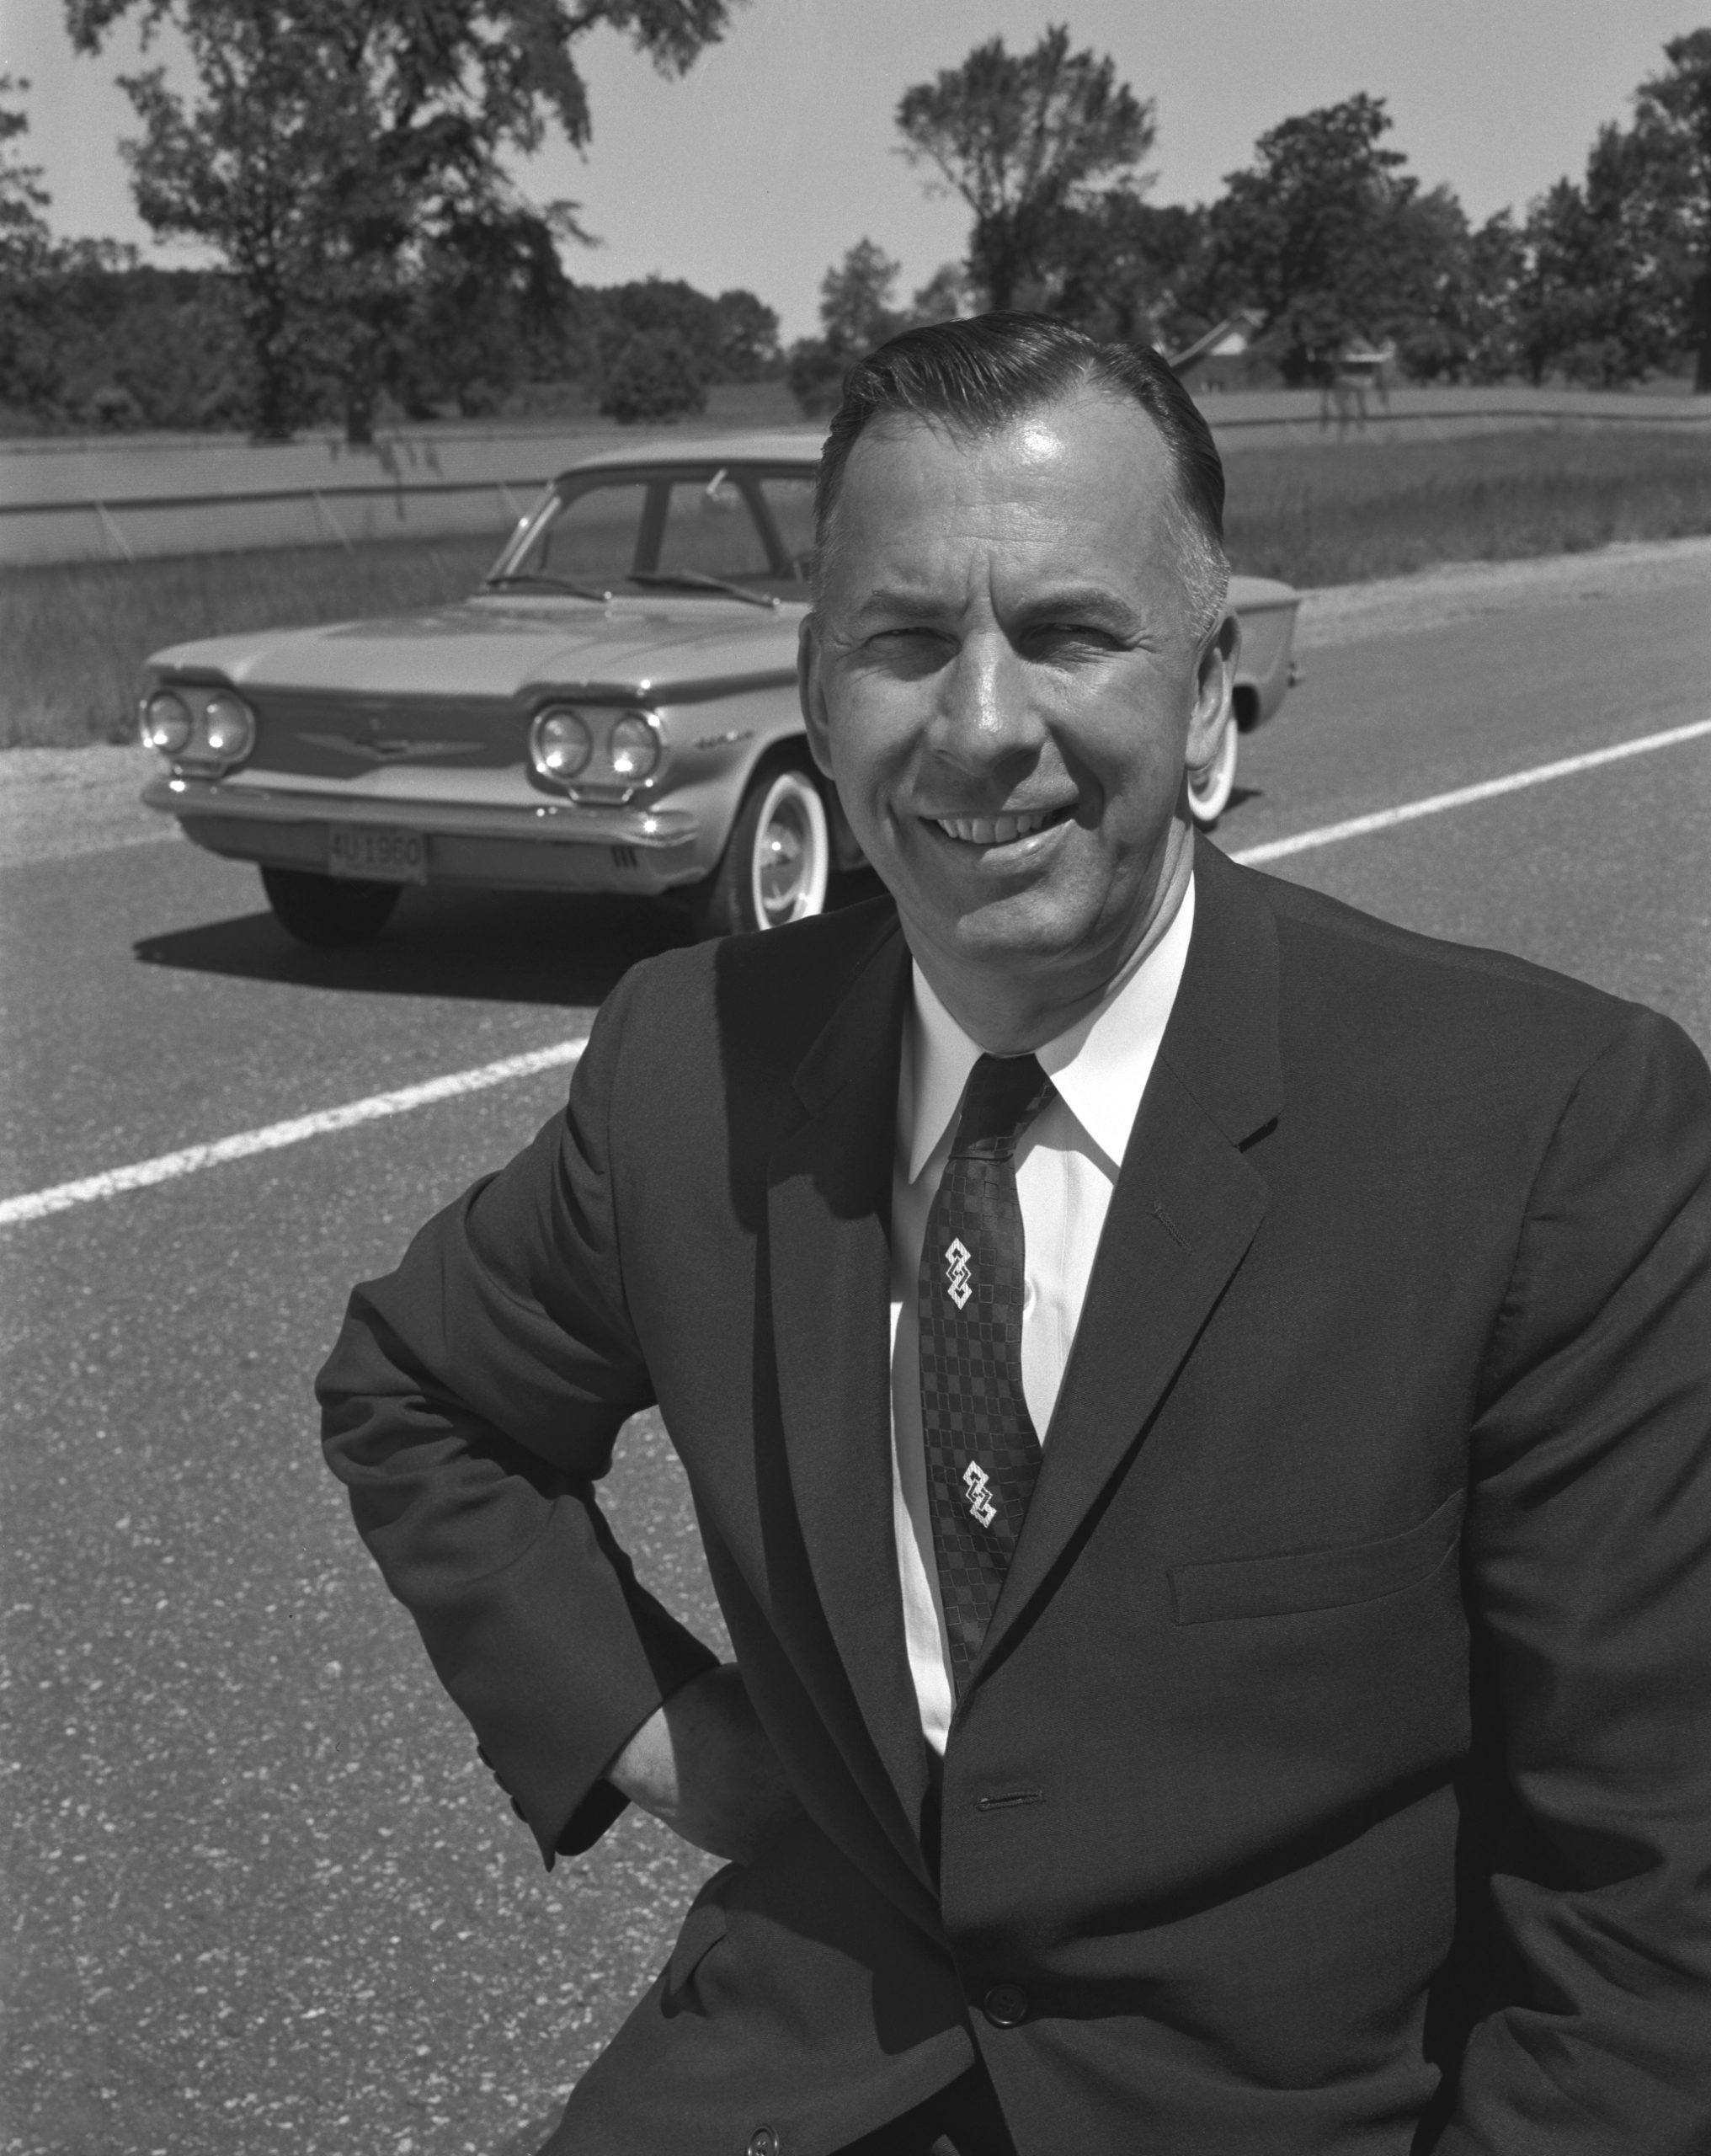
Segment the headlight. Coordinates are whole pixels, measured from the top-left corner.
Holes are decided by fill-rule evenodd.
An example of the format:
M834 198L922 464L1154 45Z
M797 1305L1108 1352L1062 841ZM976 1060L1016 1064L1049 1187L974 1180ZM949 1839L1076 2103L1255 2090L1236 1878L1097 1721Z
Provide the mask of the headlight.
M650 776L660 760L660 744L655 731L646 718L634 712L621 715L612 728L608 744L608 760L616 776L623 782L639 782Z
M217 691L207 699L203 712L199 747L205 744L208 754L223 762L238 761L248 756L255 744L255 722L248 707L231 692Z
M183 750L192 735L191 714L183 700L170 691L160 690L147 697L142 706L140 723L141 737L146 746L170 756Z
M594 747L589 728L578 712L563 707L548 707L536 716L530 732L530 754L536 770L547 779L563 784L574 779L588 764Z

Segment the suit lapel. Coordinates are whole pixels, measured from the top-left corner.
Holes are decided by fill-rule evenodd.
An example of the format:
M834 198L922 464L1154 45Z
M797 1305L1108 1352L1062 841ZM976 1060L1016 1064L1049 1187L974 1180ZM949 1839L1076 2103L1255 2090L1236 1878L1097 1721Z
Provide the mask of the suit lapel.
M903 1809L904 1854L921 1870L918 1832L927 1768L907 1661L892 1512L889 1296L889 1220L898 1062L909 979L908 949L897 934L871 959L795 1076L808 1119L776 1147L769 1162L769 1262L781 1410L795 1508L819 1598L865 1723Z
M1112 1476L1130 1454L1250 1244L1267 1205L1267 1187L1239 1149L1277 1115L1282 1102L1277 1033L1277 966L1275 923L1258 892L1207 843L1197 846L1195 926L1184 979L1124 1156L1045 1448L1039 1480L981 1657L985 1668L1052 1576Z

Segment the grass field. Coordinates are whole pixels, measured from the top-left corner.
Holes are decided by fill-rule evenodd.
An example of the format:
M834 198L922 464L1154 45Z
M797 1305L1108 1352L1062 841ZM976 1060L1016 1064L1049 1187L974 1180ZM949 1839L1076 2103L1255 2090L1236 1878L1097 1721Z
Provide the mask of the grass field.
M1492 559L1587 550L1616 541L1711 533L1711 431L1627 429L1506 433L1408 443L1319 442L1245 451L1228 459L1227 535L1235 567L1310 587L1399 574L1446 560ZM152 649L192 638L361 616L438 604L467 593L498 550L493 540L385 542L349 552L329 547L12 570L0 574L0 748L129 738L141 661Z
M151 652L172 643L251 630L341 620L429 606L466 595L498 554L502 534L489 539L386 542L349 552L330 547L14 569L0 575L0 647L7 654L0 698L0 749L131 738L141 663Z
M1591 550L1618 541L1685 536L1711 531L1711 430L1623 429L1500 433L1441 440L1254 449L1227 458L1226 541L1234 566L1251 574L1276 576L1304 588L1368 581L1452 560L1494 560Z

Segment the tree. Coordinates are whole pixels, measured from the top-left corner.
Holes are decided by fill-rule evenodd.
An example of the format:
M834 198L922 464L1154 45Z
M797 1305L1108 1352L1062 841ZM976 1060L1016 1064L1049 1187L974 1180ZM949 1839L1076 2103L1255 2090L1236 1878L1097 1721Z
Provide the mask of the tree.
M681 72L726 27L733 0L67 0L67 20L77 48L93 53L121 17L139 16L146 37L169 27L184 44L198 81L194 101L171 90L161 67L121 79L143 125L127 151L139 211L156 232L203 241L227 263L243 295L256 432L287 435L311 407L317 374L338 380L353 441L370 437L376 400L407 348L415 313L413 296L428 254L464 249L473 264L486 258L485 233L536 221L537 243L575 234L573 205L535 208L514 189L503 160L536 150L552 125L579 148L591 136L586 88L572 55L575 40L602 24L625 34L665 72Z
M1711 392L1711 29L1700 29L1666 44L1666 71L1642 83L1636 95L1635 152L1645 171L1655 231L1667 234L1663 273L1675 286L1682 339L1695 352L1695 392Z
M1050 264L1051 280L1042 296L1045 309L1101 339L1174 347L1188 343L1213 323L1220 310L1209 307L1205 290L1206 212L1196 207L1149 205L1133 189L1115 187L1084 207L1070 209L1059 218Z
M241 416L243 383L237 295L221 273L141 264L133 250L110 242L81 240L56 244L49 262L23 276L0 275L0 403L53 425L102 424L129 413L139 424L181 429L231 424Z
M902 265L866 237L826 272L820 286L821 337L797 341L788 355L785 377L805 417L823 416L838 405L849 371L863 355L906 328L953 320L970 311L967 277L960 264L945 263L913 296L907 310L894 306L895 288Z
M1447 189L1421 198L1416 181L1402 172L1406 157L1382 144L1392 125L1383 100L1359 93L1344 102L1286 120L1257 140L1253 166L1227 176L1227 191L1210 211L1216 279L1229 303L1254 307L1261 318L1261 341L1274 352L1287 382L1329 381L1349 344L1404 339L1431 317L1466 221Z
M936 168L944 189L960 195L974 215L968 257L971 274L991 308L1008 308L1031 296L1027 288L1047 272L1060 219L1112 185L1133 184L1156 135L1153 106L1117 80L1114 61L1087 50L1071 53L1067 27L1050 27L1031 52L1012 56L998 36L975 48L960 66L905 91L895 115L909 161Z
M685 413L704 410L706 401L705 379L696 355L682 336L669 328L633 334L616 354L606 371L600 409L624 424L673 419Z
M0 72L0 275L26 275L45 264L52 249L49 229L40 212L48 206L51 197L40 184L42 168L21 163L10 146L28 131L29 120L21 104L13 108L7 101L29 90L29 81Z
M1525 232L1529 259L1516 296L1516 334L1528 372L1537 382L1554 366L1575 380L1612 388L1639 380L1666 361L1684 339L1684 281L1671 206L1637 134L1611 125L1600 129L1581 184L1562 179L1530 208Z
M912 296L909 312L911 323L923 326L958 319L973 312L967 272L960 262L944 263Z
M894 309L893 298L901 264L865 236L826 272L821 282L819 307L822 335L797 341L790 350L786 371L786 382L805 417L823 416L838 405L849 371L862 355L907 326L909 318Z
M825 340L836 351L852 359L882 344L903 325L893 306L893 295L901 265L865 236L847 251L841 261L829 270L821 281L819 311Z
M736 288L720 293L716 300L717 371L723 379L736 382L754 382L775 376L781 365L779 315L745 288Z
M464 227L455 223L423 250L419 271L408 293L410 332L390 371L388 386L412 418L428 418L447 400L466 419L493 414L520 380L556 376L563 371L564 332L572 293L550 232L537 216L522 211L514 216L485 216Z

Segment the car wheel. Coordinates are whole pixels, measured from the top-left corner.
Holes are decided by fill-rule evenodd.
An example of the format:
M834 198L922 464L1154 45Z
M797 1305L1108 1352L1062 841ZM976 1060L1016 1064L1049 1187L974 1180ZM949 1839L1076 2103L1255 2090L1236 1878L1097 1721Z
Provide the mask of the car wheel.
M695 912L696 931L702 937L772 928L820 914L824 905L832 852L825 803L812 777L796 766L776 766L754 779L742 803L720 866L697 894Z
M283 927L296 939L313 947L339 947L359 944L377 936L391 917L402 891L396 883L344 878L273 866L262 866L259 873L270 907Z
M1218 751L1210 765L1188 771L1188 794L1190 808L1195 823L1204 829L1214 826L1229 803L1234 785L1239 746L1239 729L1233 718L1226 720Z

